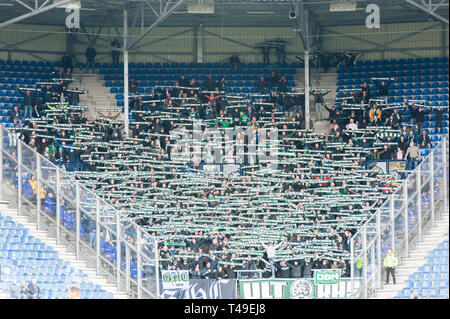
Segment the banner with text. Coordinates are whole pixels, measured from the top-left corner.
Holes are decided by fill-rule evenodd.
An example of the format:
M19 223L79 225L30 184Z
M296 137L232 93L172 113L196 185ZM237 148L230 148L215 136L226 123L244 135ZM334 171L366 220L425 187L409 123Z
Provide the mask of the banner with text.
M161 273L162 279L163 289L174 289L185 288L189 286L189 271L187 270L162 270Z
M314 283L315 285L334 284L339 284L341 280L341 272L340 268L335 270L314 270Z
M325 284L315 285L313 279L270 279L248 280L240 280L239 283L241 299L334 299L332 298L341 299L351 298L352 284L350 279L341 279L338 284ZM361 284L360 278L353 282L353 288L356 292Z
M173 289L169 289L163 288L161 295L161 298L166 299L236 299L236 279L231 280L225 279L218 280L200 279L192 279L188 281L188 285L185 287Z

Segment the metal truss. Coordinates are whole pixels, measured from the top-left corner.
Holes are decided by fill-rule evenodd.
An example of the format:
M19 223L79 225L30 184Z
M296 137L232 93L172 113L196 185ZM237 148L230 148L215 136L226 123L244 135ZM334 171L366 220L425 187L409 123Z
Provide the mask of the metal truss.
M433 3L433 0L421 0L421 4L413 0L404 0L408 3L418 8L426 13L431 16L447 24L449 24L449 20L436 13L437 9L443 6L448 6L449 4L447 0L442 0L437 3L437 2Z
M159 10L156 10L153 5L152 6L152 1L148 0L144 0L147 5L152 11L157 18L147 29L143 31L141 35L129 45L128 44L127 50L131 49L140 41L152 30L160 24L177 9L187 0L179 0L174 3L169 0L159 0ZM141 8L143 9L143 5Z
M73 0L62 0L48 4L51 0L46 0L39 6L39 0L33 0L34 7L27 4L21 0L12 0L26 8L29 12L15 18L8 20L4 22L0 23L0 28L4 27L11 24L19 22L36 15L43 13L47 11L65 4L70 2Z
M307 9L303 0L289 0L291 8L291 12L295 13L295 18L289 18L293 20L294 31L298 33L300 36L304 49L308 51L315 45L318 40L317 35L319 30L319 26L316 22L315 18L309 10Z

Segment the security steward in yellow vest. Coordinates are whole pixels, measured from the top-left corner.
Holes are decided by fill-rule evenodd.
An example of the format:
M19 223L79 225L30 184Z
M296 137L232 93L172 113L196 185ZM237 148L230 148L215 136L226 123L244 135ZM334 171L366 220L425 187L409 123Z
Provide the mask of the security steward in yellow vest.
M398 259L391 249L389 249L387 254L384 260L384 266L386 269L386 284L389 284L389 274L391 273L393 279L393 283L396 284L395 271L396 266L397 268L398 263Z

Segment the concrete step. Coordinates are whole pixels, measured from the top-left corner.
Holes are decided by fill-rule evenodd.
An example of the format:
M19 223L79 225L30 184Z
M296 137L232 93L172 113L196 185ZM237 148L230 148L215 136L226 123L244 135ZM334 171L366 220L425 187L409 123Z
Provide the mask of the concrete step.
M67 247L63 245L56 245L56 239L48 236L48 232L40 230L36 230L36 225L32 223L26 222L28 223L23 223L25 227L29 229L29 234L37 238L38 238L46 244L54 248L60 258L66 261L70 262L71 266L78 269L82 269L85 274L88 275L89 280L95 283L100 285L104 289L109 292L113 293L117 298L124 299L128 298L128 295L125 293L118 293L116 286L107 282L107 278L102 276L97 276L96 270L88 267L86 262L81 260L76 260L76 255L72 252L67 251ZM6 211L8 215L12 217L14 221L18 222L27 219L25 216L17 216L17 210L11 209L2 209L0 205L1 212Z
M11 295L10 295L9 291L6 291L0 290L0 300L11 299Z
M429 243L431 244L426 243L423 243L416 245L416 247L413 247L421 250L425 249L423 250L431 250L435 249L438 243Z

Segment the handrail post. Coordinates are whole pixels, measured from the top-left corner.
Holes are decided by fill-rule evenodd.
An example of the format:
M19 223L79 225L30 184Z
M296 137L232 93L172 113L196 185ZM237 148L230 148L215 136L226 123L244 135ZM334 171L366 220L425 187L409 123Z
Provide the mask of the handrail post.
M41 177L41 159L39 154L37 154L36 173L36 186L37 184L36 207L37 211L36 216L37 230L40 230L40 224L41 204Z
M141 243L141 233L138 229L137 232L137 297L138 299L142 299L142 275L141 277L142 267L141 248L142 248Z
M363 260L363 275L364 293L364 299L367 299L368 293L368 289L367 270L367 228L365 224L362 229L363 231L363 256L362 254Z
M430 170L429 170L431 177L430 181L431 183L430 192L431 192L430 196L431 206L431 227L434 227L435 223L435 198L434 194L435 190L435 183L434 164L434 152L432 152L430 158Z
M417 168L416 175L417 201L418 221L418 232L419 242L423 241L422 240L422 209L421 190L421 185L422 181L421 174L421 166L420 164Z
M381 275L382 271L381 254L381 214L379 210L376 213L376 223L377 233L376 237L377 245L377 271L378 273L376 285L377 289L381 289Z
M407 178L403 184L403 193L405 208L405 234L405 249L406 259L409 255L409 232L408 234L409 228L409 224L408 226L409 220L408 201L408 190L407 183L408 185L408 181Z
M354 290L354 276L355 278L354 269L354 263L355 265L354 256L355 253L354 248L354 239L353 236L350 240L350 266L351 282L351 286L352 296L358 298L360 297L354 295L355 291Z
M18 172L17 170L18 190L18 215L21 215L22 207L22 188L23 184L22 167L22 151L20 146L20 142L18 143L17 144L17 166ZM14 140L15 136L13 136Z
M156 289L156 299L160 299L160 287L159 268L159 261L158 246L158 242L156 238L154 238L154 242L155 258L155 271Z
M394 193L391 198L390 209L391 228L391 240L392 246L391 248L394 252L395 250L395 213L394 209L395 205L395 193Z
M98 196L96 196L96 267L97 275L101 274L100 273L100 200Z
M120 214L119 210L116 210L116 225L117 237L116 247L117 253L116 258L117 270L116 274L117 286L117 290L120 291L121 287L121 273L120 275L121 267L121 254L122 256L121 247L121 238L122 238L121 234Z
M3 190L3 134L4 130L2 126L0 129L0 199L2 198Z
M77 181L76 185L76 230L75 228L76 234L76 260L80 260L80 237L81 229L80 231L81 224L80 219L81 221L80 212L80 186L78 182Z
M60 243L60 220L61 222L60 213L61 204L60 201L60 170L58 169L56 169L56 242L58 246Z
M125 247L125 264L126 282L126 292L129 293L130 293L130 253L128 244L126 242Z

